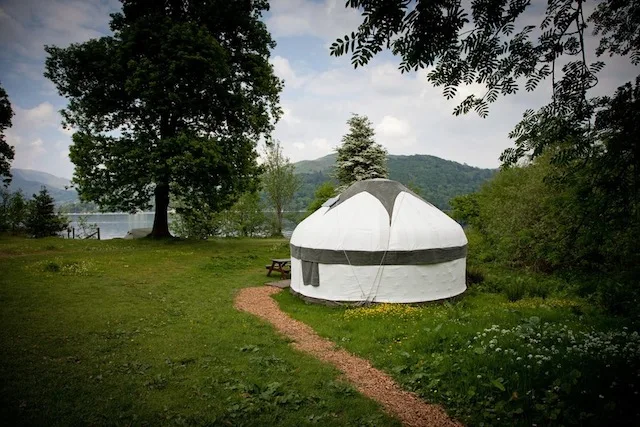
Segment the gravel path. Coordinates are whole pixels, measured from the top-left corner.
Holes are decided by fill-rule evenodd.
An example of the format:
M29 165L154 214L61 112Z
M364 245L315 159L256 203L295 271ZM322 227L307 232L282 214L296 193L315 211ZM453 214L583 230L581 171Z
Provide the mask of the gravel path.
M281 291L281 288L265 287L247 288L240 290L235 300L235 308L248 312L270 322L280 332L293 340L293 347L331 364L343 372L346 378L363 394L380 403L387 412L399 418L405 426L461 426L461 424L449 418L440 406L426 403L415 394L405 391L390 377L372 366L368 361L336 347L333 342L318 336L312 328L301 322L293 319L283 312L270 296Z

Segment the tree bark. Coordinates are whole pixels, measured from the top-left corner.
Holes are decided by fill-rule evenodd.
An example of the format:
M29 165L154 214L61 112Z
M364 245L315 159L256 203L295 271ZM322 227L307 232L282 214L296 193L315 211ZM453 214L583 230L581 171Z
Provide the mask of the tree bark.
M154 191L155 195L155 211L153 227L150 237L155 238L163 238L172 237L169 231L168 222L169 189L169 185L164 183L158 183Z

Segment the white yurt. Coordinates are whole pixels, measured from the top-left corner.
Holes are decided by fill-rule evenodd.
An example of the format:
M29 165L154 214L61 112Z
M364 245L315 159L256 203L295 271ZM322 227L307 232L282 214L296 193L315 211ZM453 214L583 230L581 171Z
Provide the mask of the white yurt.
M441 211L415 194L398 182L384 179L357 181L338 196L329 200L319 209L299 224L291 235L291 290L309 299L342 302L371 302L412 303L436 300L458 295L466 289L465 278L467 239L460 225Z

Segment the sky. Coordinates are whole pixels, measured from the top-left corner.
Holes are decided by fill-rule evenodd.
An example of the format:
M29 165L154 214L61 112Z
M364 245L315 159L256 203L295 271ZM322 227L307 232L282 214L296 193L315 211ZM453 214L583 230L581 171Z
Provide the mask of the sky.
M478 167L493 168L499 166L499 154L514 143L507 136L527 108L536 109L550 102L551 80L544 81L536 91L528 93L523 89L516 95L501 98L491 106L489 117L484 119L473 113L456 117L451 113L461 99L472 93L482 94L481 87L473 86L460 88L456 98L447 101L442 95L442 89L432 87L426 80L427 70L403 74L397 69L400 59L387 52L381 54L365 67L354 70L348 56L336 57L329 56L329 45L337 38L356 29L361 19L357 11L344 8L344 0L271 0L271 9L263 18L277 43L270 60L277 75L286 82L280 100L284 113L272 135L282 143L285 154L293 161L319 158L335 150L348 128L346 122L353 113L367 115L373 124L377 140L392 154L428 154ZM65 46L110 34L108 26L109 14L121 8L118 0L0 0L0 82L7 92L15 114L12 127L6 133L7 140L17 151L12 167L41 170L61 177L72 178L73 166L68 157L72 131L62 128L60 112L67 102L44 76L45 45ZM605 58L607 66L599 76L599 83L592 95L612 94L618 86L639 74L626 58ZM534 7L525 18L538 23L540 8ZM588 39L589 47L595 47L595 39Z

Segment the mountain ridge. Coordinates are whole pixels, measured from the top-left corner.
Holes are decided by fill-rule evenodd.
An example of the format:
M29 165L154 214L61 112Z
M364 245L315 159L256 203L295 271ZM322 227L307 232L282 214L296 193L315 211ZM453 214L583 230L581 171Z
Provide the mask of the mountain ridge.
M11 171L13 177L8 189L11 192L22 191L25 197L29 200L35 194L39 192L44 185L47 189L58 205L67 202L75 202L79 200L78 195L75 189L67 189L71 184L70 180L47 173L42 171L30 169L12 168Z
M430 155L420 154L411 155L387 155L387 163L390 179L398 181L416 191L425 199L443 210L449 209L449 200L456 196L476 191L486 181L492 177L497 169L487 169L475 167ZM313 193L318 186L327 181L334 181L331 175L338 153L332 153L314 160L304 160L294 163L296 173L301 177L302 183L301 189L297 192L293 204L295 209L304 209L313 199Z

